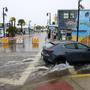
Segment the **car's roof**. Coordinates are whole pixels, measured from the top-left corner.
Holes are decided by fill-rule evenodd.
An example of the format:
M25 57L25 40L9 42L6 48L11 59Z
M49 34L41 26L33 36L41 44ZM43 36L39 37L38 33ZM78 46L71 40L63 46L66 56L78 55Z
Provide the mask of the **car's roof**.
M50 41L50 43L57 44L64 44L75 43L79 43L77 41L73 41L69 40L71 41L66 40L63 40L59 41Z

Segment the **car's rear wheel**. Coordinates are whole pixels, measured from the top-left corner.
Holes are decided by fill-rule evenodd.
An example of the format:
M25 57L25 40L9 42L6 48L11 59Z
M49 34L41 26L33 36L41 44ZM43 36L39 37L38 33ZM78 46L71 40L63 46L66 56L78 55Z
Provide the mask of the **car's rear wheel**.
M49 65L50 63L47 59L43 57L43 59L46 65Z

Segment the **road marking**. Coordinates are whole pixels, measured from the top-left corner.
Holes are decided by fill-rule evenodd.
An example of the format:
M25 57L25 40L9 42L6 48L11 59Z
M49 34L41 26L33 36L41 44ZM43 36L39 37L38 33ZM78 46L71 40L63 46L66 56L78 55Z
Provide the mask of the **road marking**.
M71 75L70 77L74 78L85 77L90 77L90 74L77 74L75 75Z
M7 84L16 85L14 86L19 85L23 85L28 78L31 73L36 69L35 67L40 59L41 55L41 49L40 51L35 57L32 63L32 64L29 65L21 75L21 77L17 80L10 79L6 78L0 78L0 83ZM24 58L24 60L25 60L25 59ZM27 59L26 58L26 60L27 60Z

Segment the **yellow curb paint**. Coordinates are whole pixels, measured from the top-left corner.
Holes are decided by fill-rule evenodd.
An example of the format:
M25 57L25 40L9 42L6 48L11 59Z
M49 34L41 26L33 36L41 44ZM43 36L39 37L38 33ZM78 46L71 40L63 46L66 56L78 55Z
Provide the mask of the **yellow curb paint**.
M90 75L90 74L78 74L74 75L69 76L73 78L85 77L89 77Z

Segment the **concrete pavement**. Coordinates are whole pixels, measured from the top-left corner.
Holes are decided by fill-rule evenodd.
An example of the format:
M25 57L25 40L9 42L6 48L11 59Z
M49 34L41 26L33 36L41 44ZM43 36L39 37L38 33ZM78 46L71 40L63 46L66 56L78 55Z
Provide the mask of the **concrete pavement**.
M48 79L44 80L45 77L43 77L44 82L43 80L42 82L42 77L41 79L40 77L38 81L35 81L38 83L35 83L31 84L31 83L25 86L18 90L90 90L90 84L89 86L90 82L90 76L89 78L90 75L86 76L88 75L81 77L79 75L79 78L77 74L77 77L68 76L60 77L61 76L54 78L53 78L49 80L50 79L46 80ZM41 81L40 83L40 78L41 80Z
M90 74L76 74L78 75L74 75L66 79L66 81L67 79L69 83L73 86L74 90L90 90L90 83L89 85L90 81Z

